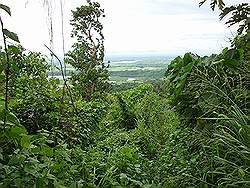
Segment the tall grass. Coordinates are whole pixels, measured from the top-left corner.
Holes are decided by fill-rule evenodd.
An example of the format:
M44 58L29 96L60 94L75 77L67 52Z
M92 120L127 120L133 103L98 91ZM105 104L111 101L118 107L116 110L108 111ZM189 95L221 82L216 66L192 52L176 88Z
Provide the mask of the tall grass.
M189 80L191 86L195 88L195 90L199 92L199 100L198 105L204 111L203 115L199 117L206 125L204 126L212 126L213 132L213 138L204 146L209 149L208 154L213 155L213 168L208 172L209 176L215 177L213 183L219 186L232 187L245 187L250 186L250 132L249 117L247 116L249 103L247 80L247 76L249 73L247 66L244 66L244 62L242 62L243 66L235 68L227 67L224 64L211 62L211 65L206 68L197 66L195 70L191 75Z

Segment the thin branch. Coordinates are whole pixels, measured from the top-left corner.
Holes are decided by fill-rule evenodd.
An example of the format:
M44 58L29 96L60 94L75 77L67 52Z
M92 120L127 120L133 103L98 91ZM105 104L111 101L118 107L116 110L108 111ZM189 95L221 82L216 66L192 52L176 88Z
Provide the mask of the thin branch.
M4 48L6 55L6 59L7 67L5 73L6 78L5 91L5 110L4 123L4 127L6 127L7 116L8 108L8 95L9 79L10 70L9 57L7 48L7 44L6 40L7 41L6 37L4 33L4 27L1 16L0 17L0 21L2 30L2 34L4 41Z
M64 29L64 17L63 8L63 4L62 0L60 0L61 15L61 27L62 41L62 45L64 60L65 58L65 44ZM66 63L64 62L63 61L64 65L64 73L66 77Z
M61 27L62 43L63 56L64 62L63 60L64 68L64 72L65 78L67 73L66 70L67 70L65 60L65 44L64 29L64 18L63 3L62 1L64 0L60 0L61 17ZM65 83L63 86L63 93L61 98L62 104L64 100L65 89L66 89Z
M67 89L69 93L69 96L71 100L71 102L75 112L77 113L77 110L74 104L73 98L72 95L70 88L67 83L66 77L65 77L63 69L63 65L61 61L58 57L48 46L44 44L44 45L50 52L58 61L60 65L60 69L64 83L64 84Z

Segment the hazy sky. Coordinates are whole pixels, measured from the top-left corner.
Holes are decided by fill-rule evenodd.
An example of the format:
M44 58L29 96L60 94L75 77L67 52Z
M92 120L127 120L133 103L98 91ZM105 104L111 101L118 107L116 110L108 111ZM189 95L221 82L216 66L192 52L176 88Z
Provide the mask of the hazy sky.
M102 6L105 10L106 17L103 21L104 27L106 53L109 55L120 54L159 54L172 55L181 54L187 51L191 51L200 54L219 52L224 47L229 44L229 39L234 33L234 29L228 29L218 18L218 13L210 11L209 6L198 8L198 0L99 0ZM48 23L46 9L43 5L43 0L3 0L2 2L11 7L12 11L12 17L4 16L3 20L7 27L15 31L18 35L23 46L28 49L47 53L44 44L49 44ZM53 5L54 41L54 51L61 56L62 50L61 21L59 0L51 0ZM75 7L85 3L85 0L63 0L64 9L65 39L66 50L69 50L72 43L70 36L71 28L69 22L71 18L71 9L75 9ZM237 1L232 2L247 2L243 0ZM225 1L230 4L230 0Z

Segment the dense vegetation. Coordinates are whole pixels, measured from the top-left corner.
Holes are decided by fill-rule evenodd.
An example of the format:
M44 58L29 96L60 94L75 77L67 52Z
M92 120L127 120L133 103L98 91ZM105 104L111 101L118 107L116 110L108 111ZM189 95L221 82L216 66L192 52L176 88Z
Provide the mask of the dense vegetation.
M86 5L80 7L73 11L72 34L77 40L71 51L66 54L65 61L77 70L70 78L65 77L64 63L51 51L58 61L63 79L63 84L59 80L49 76L51 66L47 58L40 53L28 52L19 45L18 35L4 28L4 24L1 19L2 33L4 40L4 45L0 52L0 180L0 187L153 187L250 187L250 145L249 106L249 50L250 40L249 23L250 8L248 4L226 7L222 1L211 0L212 10L218 5L221 10L221 17L229 16L228 24L240 23L237 37L233 39L231 48L225 48L221 53L203 57L188 52L182 57L175 58L167 68L164 81L116 87L116 91L112 91L108 81L109 74L106 66L103 62L104 52L103 37L101 20L104 14L99 3L88 1ZM0 9L11 15L9 7L1 4ZM6 40L12 40L15 45L7 45ZM134 87L129 89L125 87Z

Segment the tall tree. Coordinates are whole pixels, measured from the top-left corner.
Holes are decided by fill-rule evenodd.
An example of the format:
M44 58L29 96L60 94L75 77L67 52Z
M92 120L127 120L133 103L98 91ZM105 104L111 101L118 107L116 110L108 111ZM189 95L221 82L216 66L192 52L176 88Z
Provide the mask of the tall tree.
M72 37L76 38L77 42L73 46L73 50L68 53L66 57L66 62L72 65L76 69L76 73L72 77L72 82L75 88L77 88L85 99L90 99L93 93L97 91L102 91L108 89L108 80L109 76L108 74L107 67L104 62L104 43L103 26L100 20L103 17L105 17L103 8L102 10L98 2L92 2L89 0L87 0L87 4L77 8L75 11L72 11L73 15L73 19L71 21L71 25L73 26Z

